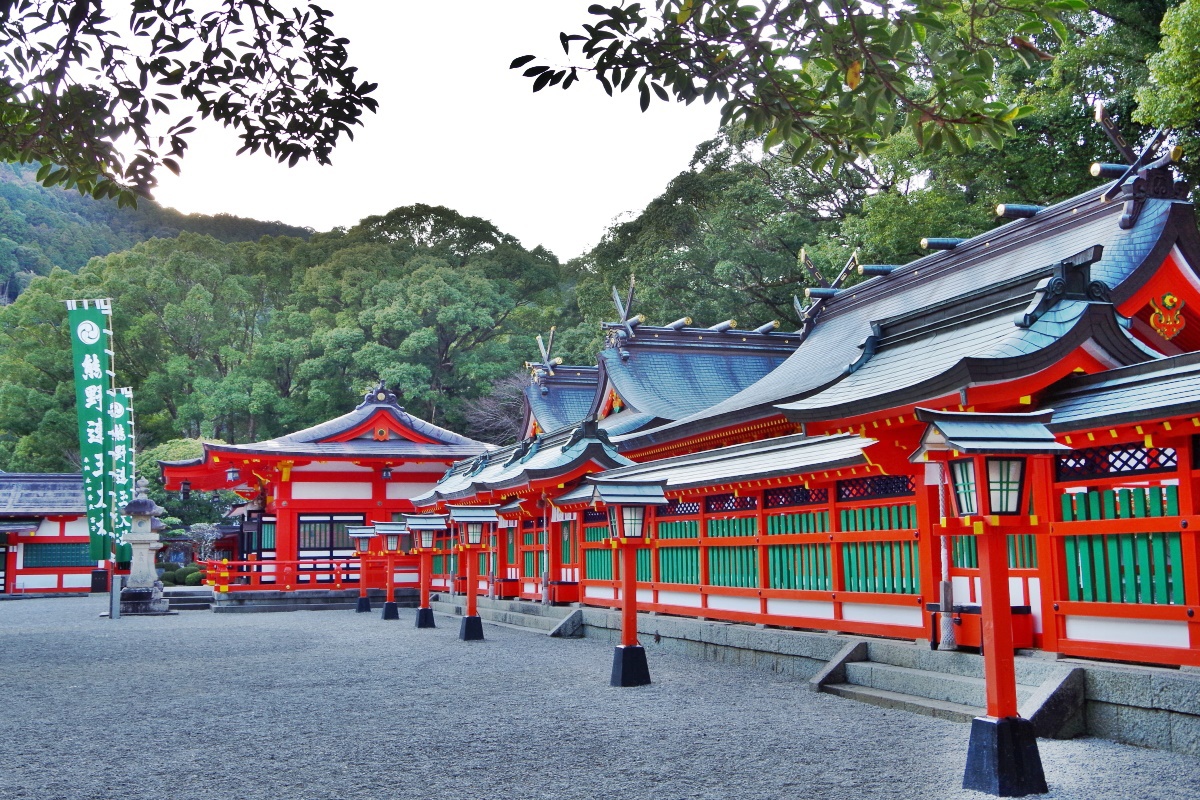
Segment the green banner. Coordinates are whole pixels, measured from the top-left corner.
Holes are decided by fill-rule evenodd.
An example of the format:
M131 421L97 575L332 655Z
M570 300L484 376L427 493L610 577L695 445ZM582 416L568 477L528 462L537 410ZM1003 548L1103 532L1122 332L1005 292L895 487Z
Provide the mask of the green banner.
M87 506L87 517L90 540L90 557L97 561L109 559L111 552L111 531L108 509L110 500L108 491L109 461L106 445L106 407L112 383L112 353L110 343L111 302L107 299L67 301L77 401L77 412L84 494Z
M132 388L119 388L109 391L107 445L106 455L109 462L109 484L108 488L110 527L115 543L115 561L128 562L132 557L132 547L124 542L124 535L131 529L132 519L123 513L123 509L134 497L135 466L134 461L134 438Z

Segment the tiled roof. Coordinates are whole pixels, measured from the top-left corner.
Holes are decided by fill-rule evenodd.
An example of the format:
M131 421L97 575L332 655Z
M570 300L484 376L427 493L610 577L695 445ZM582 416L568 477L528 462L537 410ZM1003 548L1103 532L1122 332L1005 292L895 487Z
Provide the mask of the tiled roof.
M734 329L720 331L701 328L672 329L641 325L636 328L634 338L615 340L600 354L600 378L602 385L609 381L629 410L646 416L641 425L654 421L667 421L683 418L709 407L752 385L782 365L801 340L796 333L759 333ZM598 412L605 399L599 392L591 410ZM624 423L622 430L627 433L632 427Z
M845 468L869 464L863 450L877 441L852 434L815 437L792 435L732 446L608 470L593 476L595 480L618 481L665 481L666 491L722 485L744 481L759 480L820 470Z
M847 368L863 354L860 346L873 332L871 324L1031 273L1097 244L1104 246L1103 258L1091 267L1091 277L1119 290L1121 285L1162 243L1170 219L1191 221L1191 204L1149 198L1135 226L1125 231L1118 226L1123 204L1099 202L1104 186L1094 190L1039 212L1035 217L1014 221L961 243L955 250L938 252L916 260L891 272L843 291L829 301L808 337L783 365L741 392L681 420L616 439L623 450L676 440L718 427L770 416L778 403L800 399L825 389L851 373ZM1031 341L1023 334L1007 344L1019 348Z
M182 467L203 464L211 452L280 456L301 458L308 457L455 460L472 456L487 450L491 446L445 429L409 414L397 403L395 395L381 386L367 393L362 403L351 412L309 428L268 440L243 444L204 444L205 455L200 458L181 461L161 461L160 467ZM327 442L360 426L376 415L385 416L401 428L406 428L432 442L418 442L395 434L386 440L375 440L369 432L345 441Z
M1143 364L1120 368L1089 376L1071 376L1060 382L1041 398L1040 405L1054 411L1049 427L1056 431L1071 431L1094 427L1103 427L1163 417L1200 415L1200 353L1190 353Z
M77 473L57 474L0 473L0 518L10 517L41 516L57 514L82 514L86 512L81 475Z
M598 368L593 366L557 366L553 375L541 374L524 389L526 413L525 428L527 431L530 414L543 432L550 432L579 423L587 416L597 391Z
M586 422L575 428L539 436L456 463L432 490L412 499L417 507L433 505L440 500L452 501L468 498L483 492L519 489L534 480L565 474L590 461L603 468L633 463L617 453L604 432Z

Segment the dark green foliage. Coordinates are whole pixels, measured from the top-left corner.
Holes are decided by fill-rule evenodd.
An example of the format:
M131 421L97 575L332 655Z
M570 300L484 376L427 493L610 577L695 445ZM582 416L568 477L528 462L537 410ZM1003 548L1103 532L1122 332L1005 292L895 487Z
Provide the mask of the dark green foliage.
M328 24L332 14L316 5L280 5L267 0L231 0L218 4L138 1L115 8L101 0L44 0L0 5L0 161L39 162L38 180L48 186L61 185L98 198L115 198L129 206L154 187L156 170L164 167L178 174L195 113L237 130L246 152L261 150L290 166L310 157L325 165L336 142L378 105L370 95L375 85L357 80L356 69L348 64L347 40L336 36ZM136 149L129 159L114 143L122 137Z
M188 502L157 489L157 460L183 460L201 455L201 437L235 443L266 439L313 425L353 409L366 389L383 377L413 414L461 430L463 406L537 352L533 336L556 323L579 321L560 283L558 259L540 247L529 251L487 222L439 207L412 206L310 239L268 236L255 243L225 243L188 232L171 239L154 239L92 261L75 275L59 269L37 279L9 306L0 308L0 469L68 470L77 447L73 433L74 402L63 299L111 296L118 382L133 385L140 444L139 473L152 482L152 498L185 524L216 521L234 498L195 491Z
M198 571L196 572L192 572L187 574L184 580L184 584L188 586L200 586L205 577L205 573Z
M13 300L35 276L48 274L55 265L75 273L92 258L128 248L141 241L156 237L171 238L184 231L206 234L225 242L255 241L264 236L291 236L307 238L312 231L278 222L264 222L227 215L185 215L145 199L135 208L120 208L110 200L96 200L58 187L46 188L36 182L33 168L8 163L0 166L0 303Z

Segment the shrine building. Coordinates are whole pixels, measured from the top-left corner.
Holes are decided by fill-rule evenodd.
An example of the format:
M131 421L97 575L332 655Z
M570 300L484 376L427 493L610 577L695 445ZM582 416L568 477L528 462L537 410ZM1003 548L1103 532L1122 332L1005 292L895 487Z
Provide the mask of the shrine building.
M969 240L928 238L929 255L904 265L863 265L868 280L849 287L814 287L800 332L740 331L728 324L696 329L688 321L657 328L629 315L632 297L617 305L621 321L608 324L588 413L552 430L528 423L524 441L464 460L413 502L424 511L443 511L447 505L499 504L516 528L500 529L480 556L478 592L618 607L624 598L606 511L586 482L660 484L669 503L647 509L647 537L637 559L637 607L677 615L913 639L934 639L939 588L947 585L956 605L978 608L981 576L975 536L988 528L1007 536L1015 641L1065 654L1200 667L1200 510L1194 473L1200 459L1200 245L1192 202L1166 159L1158 159L1121 186L1112 182L1053 206L1005 205L997 210L1009 222ZM1048 433L1060 454L1025 458L1019 442L988 439L988 430L1020 430L1022 421ZM535 407L558 388L535 373L527 399L526 421L551 418ZM972 473L958 452L990 452L987 475ZM978 495L987 485L992 513L980 517ZM963 644L979 636L966 624Z
M284 583L281 588L310 583L303 570L354 555L355 547L346 528L399 519L415 510L410 498L431 488L454 462L486 452L488 446L410 415L399 405L395 394L380 384L351 412L307 429L266 441L243 444L205 444L203 456L189 461L160 462L167 491L228 490L242 495L248 503L237 511L241 519L237 558L298 564L298 583Z

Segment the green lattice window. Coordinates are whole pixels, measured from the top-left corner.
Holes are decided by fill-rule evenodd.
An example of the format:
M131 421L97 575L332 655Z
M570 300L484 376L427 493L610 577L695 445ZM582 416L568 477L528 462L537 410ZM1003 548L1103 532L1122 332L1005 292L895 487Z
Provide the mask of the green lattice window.
M827 532L829 528L829 515L827 511L816 511L812 512L772 515L766 518L767 535L817 533Z
M917 528L916 506L912 504L894 505L863 506L840 509L839 520L843 531L913 530Z
M914 594L919 593L918 551L916 542L883 541L879 542L854 542L841 544L844 580L846 591L885 593Z
M1178 487L1173 485L1108 489L1090 489L1084 492L1064 492L1061 497L1062 516L1064 521L1079 521L1109 519L1127 519L1179 515Z
M23 545L23 567L28 568L81 567L95 566L96 560L90 557L90 545L86 542L80 543L28 543Z
M584 541L589 542L596 542L601 541L608 537L609 531L607 525L603 526L586 527L584 530Z
M713 547L708 549L709 584L713 586L740 587L758 587L758 552L756 547L748 546L737 547Z
M640 582L649 582L653 580L652 565L653 553L651 549L647 548L639 548L637 551L636 580Z
M664 583L698 585L700 581L699 547L663 547L658 550L659 562L660 582Z
M593 580L613 580L613 569L612 550L605 548L585 550L585 562L586 578Z
M831 545L827 544L772 545L767 548L770 579L770 588L780 589L818 590L829 591L832 587L831 572Z
M697 520L667 521L659 520L657 527L657 536L661 539L693 539L698 537L699 525Z
M1160 604L1183 604L1184 598L1183 560L1180 532L1079 536L1064 537L1064 548L1067 570L1068 598L1073 601Z
M1009 567L1016 569L1036 569L1038 565L1037 537L1032 534L1010 534L1008 537ZM953 567L971 569L978 569L978 550L976 537L972 535L951 536L951 554Z
M271 550L275 549L276 543L276 521L265 521L261 523L260 536L260 545L262 550Z

